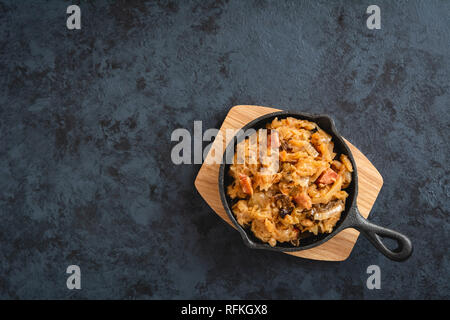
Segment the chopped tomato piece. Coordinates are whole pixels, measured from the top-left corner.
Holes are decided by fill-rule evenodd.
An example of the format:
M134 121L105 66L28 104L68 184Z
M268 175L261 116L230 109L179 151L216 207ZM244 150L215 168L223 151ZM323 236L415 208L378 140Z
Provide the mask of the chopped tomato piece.
M317 180L316 182L318 183L325 184L331 184L335 182L338 176L338 174L333 170L329 168L326 170L325 170Z
M301 206L306 209L310 209L312 206L312 201L310 197L306 193L300 193L293 198L297 205Z
M243 174L239 174L239 178L241 187L244 193L251 195L253 195L253 190L251 180L247 175Z

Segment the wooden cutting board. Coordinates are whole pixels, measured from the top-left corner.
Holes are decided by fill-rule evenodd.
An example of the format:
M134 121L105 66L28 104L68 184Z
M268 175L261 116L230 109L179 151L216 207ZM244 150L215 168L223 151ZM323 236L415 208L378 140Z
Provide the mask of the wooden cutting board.
M229 141L225 141L225 129L239 129L252 120L263 115L281 110L272 108L247 105L239 105L231 108L221 127L219 132L195 180L195 185L199 193L214 211L229 224L234 227L227 215L220 199L218 183L219 168L220 164L207 164L209 159L214 156L217 150L224 150ZM365 156L355 147L349 142L345 140L352 152L357 166L359 181L359 186L357 202L358 207L362 215L367 218L374 203L383 185L383 178L377 170ZM341 232L325 243L317 247L311 249L295 252L285 253L296 256L309 259L329 261L342 261L348 258L359 236L359 232L354 229L349 228ZM222 143L222 148L217 144Z

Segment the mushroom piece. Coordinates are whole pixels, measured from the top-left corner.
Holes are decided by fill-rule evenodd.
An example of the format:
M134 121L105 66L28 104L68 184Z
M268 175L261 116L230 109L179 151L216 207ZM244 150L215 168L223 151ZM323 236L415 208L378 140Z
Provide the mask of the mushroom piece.
M290 145L284 140L282 140L280 144L282 150L288 151L292 151L292 149Z
M320 206L313 211L312 214L315 220L325 220L330 218L340 213L344 210L344 202L341 200L337 200L331 202L324 206Z
M278 194L275 196L276 204L279 210L279 214L281 218L284 218L287 214L291 214L292 210L293 212L294 207L291 201L290 200L289 196L282 194Z

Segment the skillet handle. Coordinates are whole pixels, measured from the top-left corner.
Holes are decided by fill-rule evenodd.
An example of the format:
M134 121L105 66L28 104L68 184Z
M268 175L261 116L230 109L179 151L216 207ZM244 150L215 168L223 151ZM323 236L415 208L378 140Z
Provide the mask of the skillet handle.
M368 221L362 216L356 207L350 227L354 228L363 233L368 240L382 253L391 260L398 261L404 261L410 257L413 251L413 247L409 238L399 232L379 226ZM382 237L390 238L396 241L398 246L396 249L392 250L387 247L382 241Z

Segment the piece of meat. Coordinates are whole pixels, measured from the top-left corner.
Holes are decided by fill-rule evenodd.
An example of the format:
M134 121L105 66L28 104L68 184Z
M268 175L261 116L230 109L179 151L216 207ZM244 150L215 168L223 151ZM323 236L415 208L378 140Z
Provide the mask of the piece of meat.
M306 193L300 193L298 194L293 198L294 200L297 204L305 209L310 209L312 206L312 202L310 197Z
M243 174L239 174L239 179L241 187L244 193L251 195L249 196L253 195L253 190L251 180L247 175Z
M331 184L335 182L338 176L338 174L333 170L329 168L328 169L324 171L316 181L316 183L327 184Z

